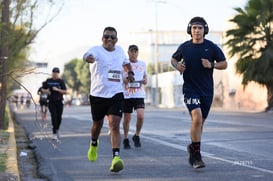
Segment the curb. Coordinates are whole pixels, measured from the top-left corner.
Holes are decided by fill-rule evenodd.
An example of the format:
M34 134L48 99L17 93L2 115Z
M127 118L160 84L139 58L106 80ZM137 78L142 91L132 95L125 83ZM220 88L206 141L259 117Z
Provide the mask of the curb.
M17 181L20 181L20 177L19 172L17 158L17 149L15 136L14 129L14 125L10 110L8 111L9 123L9 127L7 131L8 131L10 135L9 136L8 146L7 153L7 164L6 162L7 171L5 172L12 174L17 177Z

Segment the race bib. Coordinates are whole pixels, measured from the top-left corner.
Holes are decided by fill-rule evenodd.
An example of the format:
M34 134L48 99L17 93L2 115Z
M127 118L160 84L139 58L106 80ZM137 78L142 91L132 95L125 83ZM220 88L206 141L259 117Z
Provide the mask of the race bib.
M48 95L47 97L47 94L42 94L41 97L43 99L47 99Z
M129 82L128 85L129 88L140 88L141 86L141 82Z
M108 73L108 80L111 81L120 82L121 80L121 71L113 70L109 70Z

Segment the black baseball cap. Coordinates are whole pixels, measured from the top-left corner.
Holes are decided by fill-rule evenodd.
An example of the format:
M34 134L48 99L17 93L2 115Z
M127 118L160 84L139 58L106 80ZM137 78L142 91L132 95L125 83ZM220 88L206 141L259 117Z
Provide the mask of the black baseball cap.
M137 50L138 52L138 46L136 45L130 45L128 49L129 51L133 50Z
M52 70L52 72L56 73L60 73L60 71L58 67L54 67Z

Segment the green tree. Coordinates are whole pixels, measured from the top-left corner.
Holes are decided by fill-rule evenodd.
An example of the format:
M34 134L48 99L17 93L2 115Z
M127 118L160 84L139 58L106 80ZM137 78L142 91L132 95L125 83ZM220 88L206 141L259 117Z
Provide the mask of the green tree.
M54 20L54 19L60 12L63 6L63 2L61 1L47 0L43 1L35 0L26 0L20 1L14 0L10 0L10 11L8 40L7 44L8 48L8 59L7 63L8 71L7 69L8 81L8 91L10 91L12 87L16 87L17 82L11 81L10 77L17 80L19 83L21 77L27 74L33 73L33 68L29 68L28 56L29 54L30 46L34 41L38 34L42 31L44 27Z
M31 69L28 69L27 53L29 49L30 44L32 44L34 40L37 36L40 31L58 15L63 6L63 3L59 1L49 0L42 1L36 0L4 0L0 2L0 8L2 11L1 16L0 29L1 35L0 66L1 70L0 79L0 108L0 129L3 129L3 122L5 115L6 100L8 91L8 88L13 87L12 83L20 83L20 80L16 79L19 78L25 74L30 74ZM42 19L43 16L46 19ZM15 80L14 82L9 80ZM39 22L41 23L34 23Z
M74 91L78 91L78 87L80 86L80 82L77 77L77 74L75 70L76 65L78 61L77 59L72 59L72 60L65 64L64 67L64 71L62 75L62 77L66 80L67 86L73 90Z
M245 88L251 81L252 81L266 87L267 91L267 101L268 105L265 111L273 109L273 28L273 0L249 0L244 9L240 8L235 8L237 14L229 21L235 24L235 27L225 32L228 39L225 44L229 49L229 53L230 57L238 57L236 64L236 72L242 75L242 83Z
M77 62L76 68L75 66L75 70L77 74L77 76L80 82L79 92L81 93L88 94L89 96L90 85L90 81L91 83L90 77L89 64L85 62L81 59Z
M73 91L75 93L80 94L78 93L88 94L89 92L90 82L90 78L89 65L82 60L80 59L74 58L64 65L64 71L62 77L66 80L67 84Z

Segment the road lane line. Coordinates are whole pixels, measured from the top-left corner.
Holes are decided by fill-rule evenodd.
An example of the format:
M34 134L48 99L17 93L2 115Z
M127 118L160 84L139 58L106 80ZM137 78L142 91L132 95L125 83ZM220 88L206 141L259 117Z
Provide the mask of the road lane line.
M273 174L273 171L249 165L245 164L239 164L234 162L234 161L218 157L214 156L215 155L207 152L201 152L204 157L206 157L217 160L222 161L227 163L231 163L232 165L236 165L248 168L255 170L256 170L267 173ZM187 147L171 143L153 138L145 136L142 135L142 137L148 140L159 143L163 145L167 146L187 152Z
M239 164L234 162L234 160L230 160L223 158L214 156L214 154L206 152L201 152L204 157L206 157L217 160L232 164L233 165L237 165L243 167L248 168L259 171L266 173L268 173L273 174L273 171L271 170L266 169L258 167L245 164ZM148 140L159 143L163 145L167 146L180 150L187 152L187 147L185 146L175 144L164 141L157 139L142 135L141 137L142 137ZM104 124L103 127L108 128L108 125L106 124ZM129 133L129 134L133 134L130 130ZM122 128L121 131L123 131Z

